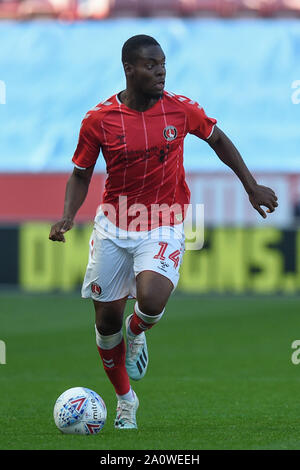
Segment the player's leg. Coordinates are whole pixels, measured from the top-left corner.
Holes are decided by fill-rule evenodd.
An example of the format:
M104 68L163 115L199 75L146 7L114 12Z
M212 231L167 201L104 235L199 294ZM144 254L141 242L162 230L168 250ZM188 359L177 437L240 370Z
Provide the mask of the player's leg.
M101 302L93 300L95 311L95 326L97 347L106 373L115 390L118 399L117 412L117 416L115 422L115 427L121 429L136 428L136 411L139 404L137 396L130 386L129 377L125 366L126 348L122 332L123 316L127 298L128 297L114 301L108 302Z
M138 401L131 389L125 365L125 344L122 332L123 315L127 297L131 292L131 282L135 282L132 264L132 256L128 254L126 250L119 247L111 240L103 237L94 229L90 242L90 255L82 290L82 296L86 298L92 298L96 312L95 329L97 346L106 373L116 392L118 400L118 407L120 401L131 402L134 416L134 421L130 416L126 416L119 427L127 428L136 427L135 416Z
M164 312L165 307L170 296L174 288L174 286L170 279L163 275L154 271L146 270L139 273L136 278L137 300L134 309L134 313L130 323L130 327L132 332L137 335L149 329L160 320Z
M125 345L122 332L123 316L126 303L126 298L109 302L101 302L93 300L95 311L95 327L97 347L101 357L105 371L110 381L114 387L117 395L122 396L129 394L130 388L129 378L125 366Z
M184 235L181 237L172 237L166 241L149 239L139 245L135 260L136 283L137 295L133 314L126 319L127 350L126 359L126 365L129 376L134 380L138 380L145 376L148 364L148 353L145 332L157 324L164 314L166 304L171 294L177 286L179 275L179 267L181 262L184 249Z
M167 301L173 289L173 285L169 279L162 275L153 271L143 271L136 277L137 296L133 314L127 317L126 322L127 349L126 362L126 368L131 379L138 380L144 377L148 364L148 352L145 332L157 324L163 315Z

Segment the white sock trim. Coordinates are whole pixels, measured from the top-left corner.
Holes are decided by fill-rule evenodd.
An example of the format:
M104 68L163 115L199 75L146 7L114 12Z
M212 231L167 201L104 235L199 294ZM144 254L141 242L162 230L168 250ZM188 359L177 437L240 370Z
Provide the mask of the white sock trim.
M138 302L136 302L134 308L136 315L142 320L146 323L150 324L154 324L158 322L161 318L163 315L165 311L165 309L159 314L154 316L145 314L139 309Z
M121 343L123 337L123 333L122 330L112 335L101 335L98 331L95 324L96 342L98 347L99 346L101 349L108 350L112 349L116 346Z
M133 402L134 400L134 394L132 388L130 388L129 392L123 395L118 395L117 393L117 399L120 400L124 400Z

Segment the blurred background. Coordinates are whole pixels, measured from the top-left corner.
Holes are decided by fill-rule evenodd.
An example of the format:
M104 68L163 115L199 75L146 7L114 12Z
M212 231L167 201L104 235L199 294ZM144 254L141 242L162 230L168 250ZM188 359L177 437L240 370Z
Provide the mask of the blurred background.
M105 177L105 165L100 155L87 200L79 212L76 226L67 236L67 243L63 245L53 244L48 239L50 224L62 216L65 184L73 168L71 160L77 141L81 121L87 110L111 95L124 89L125 83L121 60L121 48L127 37L142 33L154 36L160 43L167 57L167 90L197 100L237 146L248 166L260 183L273 188L280 199L277 211L264 220L253 210L239 180L220 161L207 144L193 136L187 136L185 147L185 166L193 203L203 203L205 214L205 244L203 250L186 252L178 291L189 293L272 293L293 294L300 291L300 134L299 130L300 96L300 0L0 0L0 289L15 288L29 292L71 292L79 288L85 271L88 254L88 245L93 219L102 194Z

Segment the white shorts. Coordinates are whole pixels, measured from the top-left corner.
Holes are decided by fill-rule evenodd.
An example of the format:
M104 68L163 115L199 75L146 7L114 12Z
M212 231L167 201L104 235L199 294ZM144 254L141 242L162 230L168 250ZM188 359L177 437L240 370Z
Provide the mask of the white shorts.
M116 300L127 297L136 298L136 276L143 271L148 270L154 271L166 277L172 282L174 292L179 279L179 270L184 251L184 233L182 224L169 227L159 227L148 232L126 232L118 228L118 236L116 236L116 227L102 214L98 214L90 240L89 259L82 288L82 297L104 302Z

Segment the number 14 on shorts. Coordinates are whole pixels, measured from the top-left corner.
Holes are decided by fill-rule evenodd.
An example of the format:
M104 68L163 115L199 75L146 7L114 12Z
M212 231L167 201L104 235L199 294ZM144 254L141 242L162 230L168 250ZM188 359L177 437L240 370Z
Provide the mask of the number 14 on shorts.
M167 242L159 242L158 245L160 245L160 248L157 254L153 257L154 259L165 260L165 254L168 244ZM171 253L168 257L174 263L174 267L175 269L178 267L180 258L180 250L175 250L175 251Z

